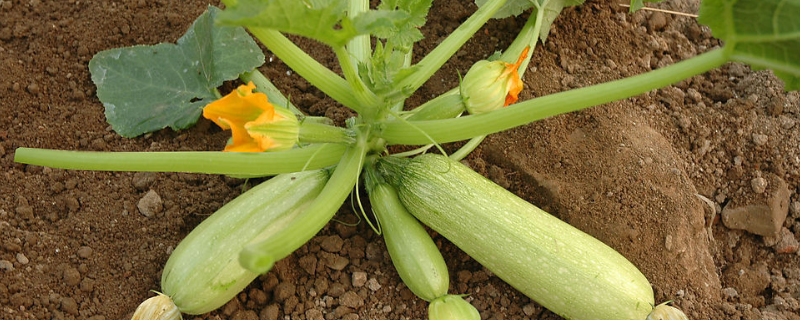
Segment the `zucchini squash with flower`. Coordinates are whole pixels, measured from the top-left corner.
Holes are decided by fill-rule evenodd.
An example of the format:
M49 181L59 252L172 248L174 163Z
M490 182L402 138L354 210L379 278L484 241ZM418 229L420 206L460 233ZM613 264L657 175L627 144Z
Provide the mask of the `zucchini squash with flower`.
M667 86L735 60L775 71L789 89L800 89L800 61L797 57L800 27L792 18L800 15L799 1L759 0L703 0L699 19L710 26L724 46L646 74L517 102L523 84L520 76L525 70L532 50L564 7L581 4L581 0L476 0L479 8L425 56L414 60L414 43L424 37L420 30L433 0L384 0L374 8L368 0L223 0L226 10L210 7L176 43L113 49L97 53L88 64L109 123L121 136L132 137L169 127L178 130L192 126L202 115L233 136L223 152L154 152L106 153L18 148L14 155L16 162L69 169L182 172L274 177L231 201L196 227L173 251L161 276L161 292L137 308L134 319L178 319L181 313L200 314L222 306L254 279L309 240L331 220L364 173L377 220L384 224L386 245L400 277L416 295L429 302L429 320L478 319L480 313L461 296L448 294L449 276L441 254L420 222L438 232L519 291L565 318L576 320L665 320L686 319L679 310L662 304L654 307L653 291L641 271L613 249L521 199L446 156L423 154L428 147L392 154L392 145L434 145L472 139L451 156L459 160L471 152L485 136L553 116L629 97ZM406 101L490 19L518 15L531 8L526 23L506 51L496 60L475 62L458 86L408 111ZM277 58L323 93L354 111L343 127L302 115L256 68L265 62L260 48L242 27L247 27ZM291 41L284 32L310 38L330 47L338 61L341 75L322 65ZM245 83L223 98L217 90L224 82L238 78Z

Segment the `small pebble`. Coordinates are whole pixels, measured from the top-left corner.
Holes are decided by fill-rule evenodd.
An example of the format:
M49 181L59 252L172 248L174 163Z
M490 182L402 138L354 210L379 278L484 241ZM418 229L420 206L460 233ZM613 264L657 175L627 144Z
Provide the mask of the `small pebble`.
M85 246L81 246L77 251L77 255L81 258L85 259L90 257L93 252L93 250L91 247Z
M163 209L163 203L161 197L152 189L147 192L143 198L141 198L137 204L137 207L143 216L150 217L159 212Z
M35 95L39 93L40 91L39 85L35 83L31 83L26 88L28 92Z
M723 296L729 299L734 299L738 297L738 293L736 289L732 287L729 287L722 289L722 292Z
M764 193L767 187L767 180L762 177L757 177L751 180L751 186L752 190L756 193Z
M13 271L14 269L13 263L7 260L0 260L0 270L9 271Z
M365 272L358 271L353 273L352 278L352 283L354 287L361 287L365 285L367 281L367 273Z
M370 278L367 284L367 287L372 291L376 291L382 288L381 287L381 286L375 278Z
M768 142L769 138L767 135L761 134L753 134L752 136L752 140L754 144L758 146L762 146L766 144Z
M21 252L16 254L16 258L19 263L23 265L25 265L29 263L29 259L22 253Z
M69 268L64 271L63 275L63 279L66 284L71 286L75 286L79 284L81 280L81 276L79 271L77 269L73 268Z
M800 201L793 201L790 206L789 209L792 216L793 217L799 219L800 219Z

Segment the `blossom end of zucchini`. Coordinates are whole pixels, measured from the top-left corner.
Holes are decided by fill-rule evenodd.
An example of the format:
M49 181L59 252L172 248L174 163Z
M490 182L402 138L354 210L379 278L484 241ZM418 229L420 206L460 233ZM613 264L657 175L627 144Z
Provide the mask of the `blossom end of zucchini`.
M139 305L135 311L131 319L134 320L177 320L182 319L181 313L178 308L169 296L159 293L157 295L146 300Z
M662 303L654 308L652 312L647 316L646 320L688 320L688 317L680 310L674 307L666 305L666 303Z
M476 308L463 299L461 295L444 295L444 296L434 299L430 304L428 308L428 320L477 320L481 319L480 315Z

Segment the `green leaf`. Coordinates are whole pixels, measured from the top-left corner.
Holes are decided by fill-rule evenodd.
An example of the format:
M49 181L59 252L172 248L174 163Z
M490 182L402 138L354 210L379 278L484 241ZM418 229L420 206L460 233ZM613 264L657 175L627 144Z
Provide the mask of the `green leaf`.
M552 23L558 16L564 7L583 4L584 0L508 0L495 14L492 18L499 19L518 15L531 8L538 10L544 10L543 17L542 26L540 30L540 39L544 42L549 34ZM474 0L478 6L482 6L488 2L494 0Z
M509 0L494 14L493 18L497 19L501 19L513 16L516 16L522 13L526 10L535 6L538 5L537 2L542 0ZM480 7L490 1L496 1L494 0L475 0L476 5Z
M550 32L551 25L560 14L564 7L580 5L585 1L581 0L537 0L538 3L537 10L543 10L543 21L541 27L539 36L542 42L545 42Z
M640 9L645 6L643 2L659 2L663 0L631 0L630 5L629 12L633 13L634 12Z
M225 81L237 78L240 73L252 70L264 62L264 56L258 46L242 28L222 27L214 26L213 20L219 9L210 6L193 24L187 32L175 44L163 43L151 46L137 46L107 50L97 53L88 64L92 78L97 87L97 95L105 107L106 118L116 132L125 137L132 137L169 127L177 130L187 128L196 123L204 106L216 97L215 89Z
M785 89L790 90L800 90L800 21L796 18L800 17L800 0L703 0L701 4L698 21L711 27L713 35L725 42L725 47L730 53L731 60L747 63L755 69L770 69L785 82Z
M265 28L302 36L317 40L331 46L340 46L346 44L350 39L358 34L353 25L346 20L347 0L238 0L236 4L229 7L223 12L219 14L217 21L221 24Z
M376 36L387 39L387 45L391 47L397 48L406 53L415 42L420 40L424 37L418 28L424 25L430 8L432 4L432 0L384 0L378 7L378 11L401 12L406 15L406 19L399 19L390 33L385 36Z

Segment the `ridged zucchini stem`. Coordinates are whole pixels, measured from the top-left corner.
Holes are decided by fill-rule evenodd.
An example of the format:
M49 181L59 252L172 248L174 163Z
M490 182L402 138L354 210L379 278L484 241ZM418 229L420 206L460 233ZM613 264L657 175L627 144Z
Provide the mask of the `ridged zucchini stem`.
M287 256L307 242L326 225L347 198L357 181L367 149L365 141L361 140L354 145L348 148L325 187L320 194L303 213L299 215L293 223L274 235L262 241L246 246L239 255L239 261L242 267L259 274L268 272L275 262Z

